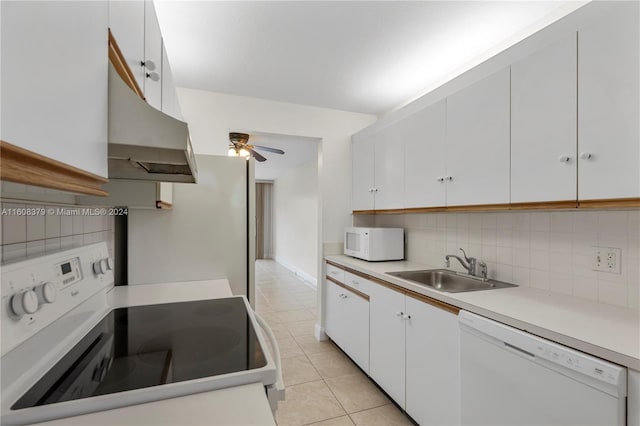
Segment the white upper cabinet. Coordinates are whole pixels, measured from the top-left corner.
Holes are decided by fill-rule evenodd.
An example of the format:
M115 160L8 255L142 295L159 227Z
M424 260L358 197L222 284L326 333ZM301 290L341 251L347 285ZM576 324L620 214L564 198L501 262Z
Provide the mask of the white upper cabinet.
M370 210L374 209L374 158L375 136L358 134L353 136L352 141L352 210Z
M446 163L447 205L465 205L509 203L510 137L510 95L509 68L507 67L454 94L447 98L447 134Z
M172 117L180 119L180 113L172 74L165 47L163 42L162 51L162 65L161 69L162 77L162 111Z
M389 126L379 131L375 140L374 167L374 203L375 209L393 209L402 208L404 203L404 150L403 121Z
M161 78L162 68L162 38L158 21L154 6L152 0L144 0L144 57L145 77L144 91L147 102L158 110L162 110L162 93L163 83Z
M405 144L404 151L405 177L404 182L404 207L408 208L442 206L446 205L446 195L444 179L446 171L445 164L446 120L446 100L442 100L422 110L403 120Z
M144 91L144 85L146 76L145 69L143 65L144 57L145 37L144 30L145 2L140 0L130 1L126 0L109 2L109 27L119 47L141 90Z
M582 200L593 199L640 197L640 118L639 95L640 57L639 2L616 2L615 6L589 25L579 30L578 35L578 181L578 198Z
M102 177L107 177L108 45L108 3L104 1L76 2L50 1L1 1L2 69L1 78L2 130L1 139L9 143Z
M576 131L577 109L577 57L576 32L513 64L511 70L511 203L526 202L576 200L577 194L577 138Z

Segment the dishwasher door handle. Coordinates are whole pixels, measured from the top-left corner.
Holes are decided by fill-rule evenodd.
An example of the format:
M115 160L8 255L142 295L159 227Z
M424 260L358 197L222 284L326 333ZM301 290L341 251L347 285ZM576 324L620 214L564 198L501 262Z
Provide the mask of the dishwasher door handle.
M507 348L512 350L526 355L532 358L535 358L535 354L532 353L513 345L506 342L503 342L504 346Z

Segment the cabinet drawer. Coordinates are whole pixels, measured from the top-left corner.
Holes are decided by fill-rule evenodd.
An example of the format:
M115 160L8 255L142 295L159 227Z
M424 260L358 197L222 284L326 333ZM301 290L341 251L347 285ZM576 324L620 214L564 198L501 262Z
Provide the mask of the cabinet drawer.
M367 279L364 278L349 272L344 271L344 284L357 290L367 295L370 295L371 286L376 285L376 284Z
M332 265L327 264L326 267L326 275L340 282L344 283L345 281L345 271L339 268Z

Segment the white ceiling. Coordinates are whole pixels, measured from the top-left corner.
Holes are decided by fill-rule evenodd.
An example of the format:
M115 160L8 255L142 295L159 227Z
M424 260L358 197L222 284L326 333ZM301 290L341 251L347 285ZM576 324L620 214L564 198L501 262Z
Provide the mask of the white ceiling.
M286 153L282 155L260 150L256 150L261 154L268 159L264 162L256 162L255 176L256 180L274 180L284 175L290 170L316 159L317 159L318 144L321 140L316 138L282 135L254 132L249 131L250 136L249 143L259 145L282 149Z
M479 62L583 4L578 2L554 1L234 1L195 1L155 0L159 20L177 86L364 113L381 114L401 105Z

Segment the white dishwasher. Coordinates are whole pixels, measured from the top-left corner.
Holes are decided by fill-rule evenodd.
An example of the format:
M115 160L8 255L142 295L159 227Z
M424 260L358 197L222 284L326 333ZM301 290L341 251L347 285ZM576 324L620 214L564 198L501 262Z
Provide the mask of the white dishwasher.
M461 424L466 425L625 425L627 372L626 368L619 366L491 320L465 311L460 311L459 317L461 346L460 362L461 370Z

